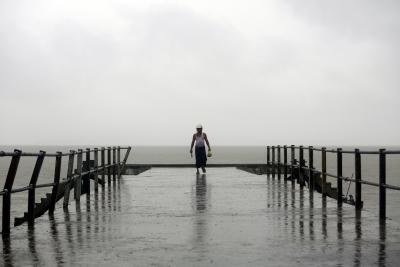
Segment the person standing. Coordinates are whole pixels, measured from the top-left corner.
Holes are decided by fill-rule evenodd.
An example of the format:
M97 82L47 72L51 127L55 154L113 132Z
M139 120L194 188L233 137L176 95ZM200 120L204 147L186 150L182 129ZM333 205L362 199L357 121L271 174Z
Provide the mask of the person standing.
M211 149L206 133L203 132L203 128L201 124L200 124L196 126L196 131L198 131L194 134L193 134L190 151L191 156L193 156L193 146L195 146L195 155L196 163L197 175L199 172L199 168L201 168L204 174L206 172L206 168L205 170L207 159L206 149L205 145L207 144L208 149L210 156L211 154Z

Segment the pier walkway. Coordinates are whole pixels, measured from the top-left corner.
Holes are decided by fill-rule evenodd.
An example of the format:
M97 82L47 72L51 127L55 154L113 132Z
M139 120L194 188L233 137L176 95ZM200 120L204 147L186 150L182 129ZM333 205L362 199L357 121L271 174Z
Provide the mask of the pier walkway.
M34 229L29 229L25 223L11 233L12 237L2 243L2 265L25 265L44 264L50 266L58 265L137 266L353 266L381 265L396 266L400 259L400 226L395 222L389 220L384 224L379 224L374 216L364 209L359 219L352 207L346 204L339 208L334 199L324 198L319 194L314 194L311 202L308 190L298 185L271 178L266 175L258 175L227 167L223 168L209 168L206 175L196 175L191 168L153 168L138 175L126 175L99 188L98 192L82 197L80 202L71 202L67 212L61 207L56 208L53 217L43 216L36 219Z

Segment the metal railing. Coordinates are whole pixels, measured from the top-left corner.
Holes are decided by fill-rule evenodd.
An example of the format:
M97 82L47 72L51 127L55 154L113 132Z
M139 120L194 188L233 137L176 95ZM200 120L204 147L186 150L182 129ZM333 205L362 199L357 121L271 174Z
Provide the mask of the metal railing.
M95 191L98 191L99 177L100 174L104 185L105 177L107 174L108 182L120 177L132 147L103 147L99 148L71 150L67 153L58 152L54 153L46 153L44 150L37 153L29 153L18 150L11 152L0 151L0 157L12 157L6 178L3 189L0 194L3 198L2 213L2 238L10 236L10 228L11 194L28 191L28 227L34 226L35 212L35 190L38 188L52 187L48 210L53 215L61 183L65 184L63 206L67 207L69 203L70 190L73 184L74 190L74 198L79 203L82 192L82 181L86 186L86 192L90 192L90 179L89 175L94 175L94 181ZM13 186L21 157L36 157L36 162L28 185L18 188L13 188ZM51 157L55 158L54 174L52 183L37 184L39 176L44 159ZM63 157L68 157L68 165L66 177L61 180L61 167ZM83 170L83 157L85 153L87 165ZM121 161L121 150L126 150L123 160ZM74 164L75 156L77 161L76 168L74 172ZM91 155L93 155L93 166L91 166ZM87 175L87 179L81 180ZM99 151L100 153L100 163L99 160Z
M362 150L358 149L350 150L343 150L342 148L332 149L328 149L324 147L320 148L298 146L290 145L292 146L283 145L285 146L267 146L267 173L275 177L276 174L280 180L282 169L285 181L288 180L289 170L293 184L296 176L301 187L305 185L302 173L307 172L309 181L307 181L311 195L315 189L315 175L320 175L322 187L321 192L323 196L326 196L327 183L326 180L328 176L337 180L337 195L336 197L338 205L342 205L343 201L343 181L350 181L355 183L355 206L356 210L361 210L363 205L362 198L362 185L374 186L379 188L379 217L382 221L386 219L386 189L400 190L400 186L391 185L386 183L386 161L387 155L400 155L400 151L396 150L388 150L384 149L374 150ZM362 180L361 166L362 155L379 155L379 183ZM354 162L355 178L343 176L343 154L349 154L354 156ZM336 154L336 174L327 172L327 153ZM314 151L321 151L321 170L314 167ZM308 166L305 165L304 154L305 149L308 151ZM290 161L288 164L288 149L290 149L291 155ZM283 148L283 163L281 160L281 151ZM298 152L298 159L296 159L296 149Z

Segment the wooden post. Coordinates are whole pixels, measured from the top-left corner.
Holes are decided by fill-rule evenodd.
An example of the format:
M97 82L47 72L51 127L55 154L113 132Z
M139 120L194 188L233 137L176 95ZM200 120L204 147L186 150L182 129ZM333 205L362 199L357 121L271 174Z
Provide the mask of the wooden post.
M379 152L379 216L381 220L385 220L386 218L386 186L385 188L386 180L386 158L385 149L380 149Z
M32 228L34 224L35 214L34 216L35 198L35 193L36 185L45 156L46 152L42 151L40 151L39 155L38 155L34 169L29 184L30 187L28 191L28 228Z
M70 153L68 161L67 178L66 185L64 193L63 207L66 208L68 207L70 194L71 184L73 181L74 183L73 175L74 157L76 153L74 150L70 150Z
M95 192L98 192L98 148L95 148L94 151L94 174L95 188Z
M55 166L54 175L53 186L52 191L50 204L49 209L49 215L54 215L55 205L57 201L57 197L59 186L61 174L62 154L62 152L57 152L57 155L55 161Z
M282 179L281 178L281 148L279 144L277 147L277 166L278 180Z
M105 149L103 146L101 149L101 163L102 173L101 171L102 177L102 181L103 181L102 185L104 188L105 184L105 175L106 171L105 166Z
M275 146L272 146L272 177L275 178Z
M341 179L343 175L342 172L343 167L342 150L343 149L339 148L337 150L337 202L338 206L342 206L343 198L343 194L342 183L343 183L342 179Z
M309 146L308 150L309 154L309 188L310 194L313 194L315 184L314 179L314 177L313 154L314 149L313 146Z
M21 155L21 151L19 150L14 150L14 154L12 157L5 183L4 188L3 202L2 217L2 237L4 238L9 236L10 230L10 222L11 200L11 192L14 181L18 167Z
M304 185L304 178L302 174L303 174L304 159L304 155L303 146L300 146L299 149L299 180L298 180L301 187L305 186Z
M322 183L322 196L325 197L326 195L326 173L327 169L326 160L326 148L324 147L322 147L321 155L322 175L321 173Z
M287 182L288 174L287 159L287 145L284 145L284 157L283 155L284 159L284 177L285 183Z
M291 145L291 181L293 185L295 182L294 175L294 171L295 155L295 146L293 145Z
M120 179L121 173L120 168L121 170L121 149L119 145L117 148L117 178Z
M113 147L112 150L112 156L113 164L112 169L113 181L117 180L116 179L116 147Z
M90 177L93 175L90 173L91 169L90 162L91 161L90 152L90 148L86 148L86 169L85 171L89 172L89 173L83 177L83 181L84 191L87 195L90 195Z
M82 164L83 150L81 149L78 150L77 159L77 176L75 180L74 192L75 194L75 200L76 202L80 202L81 191L82 177Z
M270 146L267 146L267 174L269 177L270 173Z
M361 178L361 154L359 149L355 149L355 181L356 179L355 188L355 204L356 210L361 210L362 208L362 200L361 193L362 195Z
M107 169L108 179L108 183L112 182L111 181L111 147L107 147L107 151L108 165Z

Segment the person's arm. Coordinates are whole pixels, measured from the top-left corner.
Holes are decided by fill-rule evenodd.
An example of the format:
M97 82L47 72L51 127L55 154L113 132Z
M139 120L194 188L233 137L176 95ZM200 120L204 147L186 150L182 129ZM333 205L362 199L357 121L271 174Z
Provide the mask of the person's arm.
M195 141L195 135L193 135L190 149L190 154L194 153L193 152L193 148Z
M208 147L208 150L211 150L211 148L206 134L204 132L204 138L206 143Z

